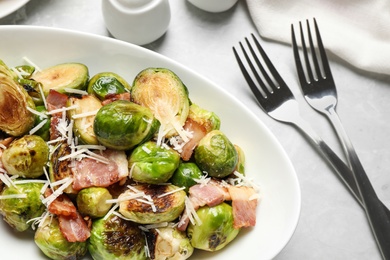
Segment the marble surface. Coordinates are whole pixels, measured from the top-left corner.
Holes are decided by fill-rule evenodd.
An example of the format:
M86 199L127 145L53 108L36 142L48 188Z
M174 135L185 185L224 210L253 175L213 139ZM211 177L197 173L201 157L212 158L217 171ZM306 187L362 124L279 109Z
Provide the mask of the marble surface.
M281 260L320 259L380 259L380 255L375 243L363 210L349 193L330 168L299 132L291 126L276 122L261 111L251 94L233 56L232 47L256 30L251 20L244 0L240 0L232 9L222 13L206 13L184 0L171 0L171 21L167 32L163 37L145 47L162 54L205 76L231 93L249 107L267 126L274 134L286 151L296 169L302 193L302 204L300 220L291 240L275 259ZM339 100L338 111L373 185L382 201L390 207L390 140L389 136L390 126L388 111L390 111L390 76L361 72L331 55L330 63L338 89ZM87 32L110 37L101 14L101 2L94 0L31 0L24 7L0 20L0 24L33 25L55 27ZM291 47L262 39L263 46L279 71L303 105L302 116L310 121L323 138L342 156L342 151L326 119L309 109L301 97L299 92Z

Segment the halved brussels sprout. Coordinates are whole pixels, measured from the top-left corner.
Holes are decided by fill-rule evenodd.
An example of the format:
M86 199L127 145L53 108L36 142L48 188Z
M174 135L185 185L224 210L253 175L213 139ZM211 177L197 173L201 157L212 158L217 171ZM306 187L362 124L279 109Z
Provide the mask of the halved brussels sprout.
M102 72L93 76L90 80L88 84L87 90L89 94L93 94L101 100L104 100L108 94L118 94L123 93L130 90L131 86L127 82L127 81L117 74L112 72Z
M181 187L185 187L185 191L188 192L189 188L197 183L194 179L199 179L203 176L202 172L196 164L192 162L181 162L172 177L171 178L171 183L177 186Z
M42 84L32 79L18 78L18 83L26 90L28 94L32 99L35 105L38 106L43 105L44 103L42 95L39 88Z
M182 190L178 190L179 187L172 185L150 185L145 184L141 185L136 185L132 187L140 192L144 192L146 196L150 196L153 201L153 205L134 199L127 200L120 202L119 212L125 217L137 223L145 224L149 224L174 221L177 217L178 218L184 209L186 193ZM118 197L119 199L124 198L129 195L134 195L133 189L129 189L123 193Z
M88 249L93 259L107 259L130 260L145 260L147 259L145 251L145 237L138 225L130 221L124 220L115 215L111 215L106 219L103 218L93 221L91 233L91 237L89 239Z
M220 123L221 125L220 119L215 113L204 109L194 103L192 103L189 110L188 118L194 121L205 128L207 132L209 132L213 130L219 130L220 128Z
M93 218L97 218L105 216L110 209L112 205L105 202L113 198L107 188L101 187L90 187L81 190L77 195L77 199L76 199L78 211L84 216L89 216Z
M35 105L33 100L23 88L16 82L14 73L1 61L0 64L0 130L12 136L20 136L27 133L34 125L35 115L28 110L28 108L35 109Z
M154 115L160 122L165 132L168 137L176 134L178 129L183 126L188 115L190 102L188 96L188 90L178 76L170 70L165 68L147 68L139 73L134 80L131 92L132 101L146 107L150 108Z
M79 63L64 63L47 68L41 71L35 73L32 77L34 80L41 83L44 94L46 97L51 89L55 90L61 93L66 93L65 88L80 89L85 89L89 78L89 74L88 67L83 64Z
M226 136L225 134L218 130L213 130L203 137L196 148L194 157L197 164L202 171L206 171L210 176L214 177L221 178L225 177L233 172L237 164L238 160L238 154L234 146Z
M58 219L55 217L47 217L44 222L40 225L35 233L34 240L36 244L44 254L48 257L52 259L64 260L75 259L81 259L87 252L87 242L68 242L66 238L63 235L60 229Z
M171 177L178 166L180 162L180 156L175 150L157 145L157 142L149 141L138 146L134 149L130 155L128 160L132 178L134 181L147 183L152 184L166 183Z
M193 254L194 249L189 240L185 232L180 231L176 228L167 226L167 227L158 228L158 231L153 229L145 233L147 240L150 257L152 259L159 259L170 260L178 259L182 260L187 259Z
M239 229L235 229L233 226L233 216L232 207L226 203L223 203L216 206L212 207L205 206L197 210L197 214L202 222L201 226L190 223L187 229L187 234L193 247L199 249L210 251L215 251L219 250L223 248L235 238L239 234Z
M158 129L160 124L158 120L153 115L151 111L146 107L141 106L132 102L123 100L117 100L102 107L95 116L94 125L94 131L96 136L100 143L110 148L120 150L127 150L152 138L154 134Z
M69 155L71 153L71 149L68 144L64 141L62 142L57 144L58 146L51 155L50 158L49 168L50 180L53 182L61 180L69 177L73 179L73 173L71 167L71 162L70 164L71 159L59 160L61 157ZM73 186L68 186L64 191L65 193L72 194L77 194L78 192L71 187Z
M33 134L39 136L45 141L48 141L50 137L50 131L51 121L51 117L49 116L46 117L48 118L39 117L41 116L36 116L34 127L41 123L42 121L47 120L45 124L37 131ZM37 112L43 113L47 112L45 106L37 106L36 109Z
M46 142L40 137L36 135L26 135L18 139L14 140L7 149L4 150L1 159L3 166L7 171L11 175L17 175L22 177L31 178L35 178L39 177L44 173L43 169L46 165L48 161L49 157L49 148Z
M19 184L15 184L15 186L5 186L1 194L3 196L7 196L12 195L17 197L15 198L0 199L0 214L3 215L4 220L12 227L18 231L24 231L30 228L31 224L26 222L42 215L46 208L44 204L42 204L40 197L40 192L43 186L43 183L35 183L31 182L29 183ZM25 198L16 198L20 195L25 195Z
M76 137L78 137L80 142L86 144L90 144L95 145L99 143L94 132L93 126L95 118L95 114L87 115L89 116L84 116L77 118L77 115L82 115L90 112L94 112L99 110L102 106L100 100L94 96L90 95L84 95L80 97L69 97L67 103L67 107L74 106L78 107L74 109L68 110L67 114L69 118L74 120L73 131ZM76 118L73 118L74 115Z

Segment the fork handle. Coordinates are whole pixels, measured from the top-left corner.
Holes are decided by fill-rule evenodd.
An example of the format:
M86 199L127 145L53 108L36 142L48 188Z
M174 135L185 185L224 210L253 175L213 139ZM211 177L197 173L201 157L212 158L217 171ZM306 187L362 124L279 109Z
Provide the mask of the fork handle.
M352 169L353 175L359 191L367 216L384 259L390 259L390 219L383 208L383 205L379 199L361 163L349 137L348 137L339 117L334 108L335 107L331 107L326 114L334 127L344 148L349 163Z
M310 139L312 143L332 167L358 201L365 210L371 227L380 250L384 259L390 259L390 211L378 198L375 193L376 192L370 192L370 186L373 191L371 184L368 179L367 174L364 181L364 177L356 181L354 175L355 175L351 170L340 158L311 127L307 122L300 117L298 117L291 122L306 135ZM358 159L358 163L354 163L354 170L364 171ZM355 160L352 156L351 161Z

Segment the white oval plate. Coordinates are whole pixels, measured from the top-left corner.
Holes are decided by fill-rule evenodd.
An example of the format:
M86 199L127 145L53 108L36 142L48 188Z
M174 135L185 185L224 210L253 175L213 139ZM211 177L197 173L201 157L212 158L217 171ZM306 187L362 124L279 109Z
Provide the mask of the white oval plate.
M2 18L8 15L17 10L23 6L28 2L31 0L0 0L0 18Z
M99 72L108 71L116 72L131 83L138 72L147 67L166 67L175 72L183 81L189 90L191 100L201 106L218 114L221 119L221 129L229 138L232 142L242 147L246 156L246 175L260 185L262 199L257 211L257 223L256 227L241 231L238 238L221 251L213 253L197 251L191 259L211 259L215 260L244 259L271 259L277 255L289 241L295 230L299 217L301 202L301 194L296 174L289 159L279 143L261 121L241 103L228 93L203 77L183 66L161 55L141 47L106 37L52 28L25 26L0 26L0 57L9 67L23 64L23 56L27 57L41 68L65 62L80 62L85 64L89 67L91 76ZM0 220L0 235L1 255L8 259L39 259L44 258L32 240L32 234L19 234L12 231L4 222Z

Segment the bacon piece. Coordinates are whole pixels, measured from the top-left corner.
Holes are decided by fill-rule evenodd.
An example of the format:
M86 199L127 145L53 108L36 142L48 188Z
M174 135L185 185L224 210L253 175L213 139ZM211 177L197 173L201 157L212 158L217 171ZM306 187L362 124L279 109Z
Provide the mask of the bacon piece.
M51 89L48 95L46 100L47 102L47 107L48 111L51 111L65 107L68 99L68 96L65 94L63 94ZM50 134L50 140L54 140L61 136L61 134L57 129L58 124L61 120L62 116L62 113L56 113L51 116Z
M191 119L187 119L183 128L187 131L192 133L193 136L191 138L182 148L181 157L184 161L188 161L191 158L193 151L199 143L199 142L207 133L206 128L195 121Z
M128 92L124 92L126 93L114 94L107 94L102 102L102 104L103 106L115 101L120 100L126 100L130 101L130 93Z
M77 209L74 205L72 201L70 199L66 194L62 194L56 198L48 207L48 211L53 214L58 215L64 216L72 218L76 218L78 213L77 214ZM49 196L53 193L51 189L47 188L44 194L46 198L47 197Z
M197 184L189 188L189 198L195 210L196 210L203 206L207 205L211 207L218 205L227 200L230 200L231 198L226 186L227 185L223 186L220 182L214 180L210 180L207 184ZM187 227L189 222L189 218L186 213L185 210L179 222L178 227L179 230L184 231Z
M90 236L90 230L86 222L79 213L77 213L77 217L75 218L59 215L58 217L59 223L59 227L61 232L67 240L67 241L72 242L83 242L87 240Z
M234 223L233 224L234 228L249 227L256 225L256 210L258 201L257 197L257 193L254 189L250 187L240 186L239 187L235 186L229 186L228 189L232 199L232 203Z
M102 155L109 160L107 163L100 162L94 159L88 158L84 158L79 161L75 161L75 166L76 167L72 168L74 179L72 185L73 189L78 190L88 187L98 186L101 187L107 187L115 183L124 178L128 175L128 163L126 158L126 154L122 151L105 150Z

